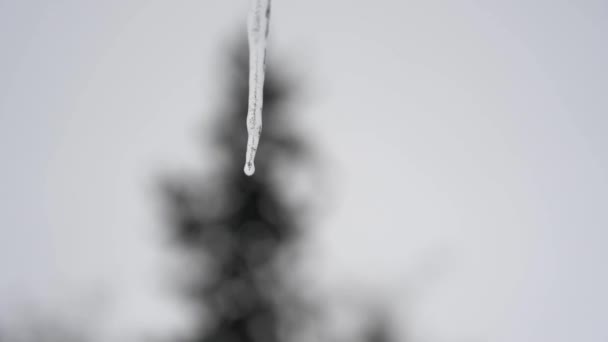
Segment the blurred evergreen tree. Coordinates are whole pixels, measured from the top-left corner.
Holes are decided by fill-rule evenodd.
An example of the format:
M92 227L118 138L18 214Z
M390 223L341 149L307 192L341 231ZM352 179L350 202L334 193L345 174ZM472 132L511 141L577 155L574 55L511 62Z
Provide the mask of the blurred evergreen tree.
M281 78L271 62L267 69L264 97L264 127L256 162L256 173L251 177L246 176L243 171L247 133L245 123L248 94L248 54L246 42L240 42L232 53L232 68L228 73L230 84L225 106L210 134L218 155L217 168L212 174L193 179L172 179L165 183L164 190L168 201L171 237L194 258L197 265L205 265L203 272L198 273L187 285L188 301L198 307L201 321L208 319L187 342L279 342L279 322L285 293L277 266L281 253L297 238L300 227L297 211L285 204L276 176L284 162L300 162L306 158L307 150L288 125L288 102L293 88L285 78Z
M216 168L212 173L191 178L170 179L164 185L170 220L170 237L194 259L192 277L187 283L186 290L188 302L196 307L198 326L194 334L181 342L285 342L288 338L303 331L303 336L315 336L326 341L340 342L324 333L323 310L316 302L305 299L301 291L288 285L290 275L283 274L277 265L294 262L284 258L297 253L303 217L314 202L289 204L283 199L287 190L277 176L286 173L285 165L303 167L309 170L315 170L309 149L293 129L293 104L294 84L280 73L275 64L268 63L265 86L263 115L264 127L256 160L256 173L250 178L243 173L247 135L245 122L248 96L248 53L246 41L240 41L231 52L231 68L225 73L230 81L225 103L214 127L208 132L214 147ZM372 318L369 328L357 340L368 342L388 342L392 340L384 320ZM289 330L289 336L280 332Z

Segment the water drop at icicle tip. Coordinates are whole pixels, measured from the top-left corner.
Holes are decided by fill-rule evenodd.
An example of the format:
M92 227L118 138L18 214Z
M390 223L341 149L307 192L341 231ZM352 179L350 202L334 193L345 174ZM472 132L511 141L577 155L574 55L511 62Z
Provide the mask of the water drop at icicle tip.
M255 166L253 162L246 162L245 165L244 169L244 173L248 176L252 176L255 172Z
M254 161L260 137L262 126L263 90L264 86L265 74L266 47L269 27L271 0L251 0L251 5L247 24L249 51L249 86L248 109L246 124L247 124L248 138L245 167L244 168L245 174L249 176L253 175L255 171Z

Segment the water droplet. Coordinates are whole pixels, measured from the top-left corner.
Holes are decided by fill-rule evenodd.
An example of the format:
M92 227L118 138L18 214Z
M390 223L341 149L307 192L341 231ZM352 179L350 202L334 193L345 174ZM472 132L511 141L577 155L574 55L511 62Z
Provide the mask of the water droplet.
M244 169L245 174L248 176L252 176L255 172L255 165L252 163L246 163Z

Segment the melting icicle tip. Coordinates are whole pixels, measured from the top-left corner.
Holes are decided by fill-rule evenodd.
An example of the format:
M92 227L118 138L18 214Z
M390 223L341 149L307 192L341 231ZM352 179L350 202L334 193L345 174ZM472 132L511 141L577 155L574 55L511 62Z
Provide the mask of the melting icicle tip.
M251 6L248 21L249 66L249 87L248 110L246 123L247 125L248 137L245 166L244 171L246 175L250 176L254 174L255 170L254 160L257 151L262 128L263 88L264 88L265 72L266 49L269 27L271 0L251 0Z

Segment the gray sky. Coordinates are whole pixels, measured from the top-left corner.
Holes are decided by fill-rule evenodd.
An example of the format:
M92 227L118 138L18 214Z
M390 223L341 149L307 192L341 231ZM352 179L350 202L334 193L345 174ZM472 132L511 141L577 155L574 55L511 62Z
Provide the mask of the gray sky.
M333 294L347 287L395 303L395 311L417 335L448 341L476 338L491 341L605 341L608 278L605 270L608 187L607 123L608 101L604 95L608 80L607 7L600 1L430 1L319 1L274 0L270 48L273 60L287 63L309 88L300 110L302 127L328 162L332 201L313 234L323 262L313 263L320 287ZM184 168L203 170L213 164L213 159L199 160L198 133L216 109L222 49L244 23L248 1L66 1L0 1L0 150L4 156L0 189L0 319L11 320L17 307L28 306L78 316L77 307L94 300L105 320L104 336L131 335L150 329L165 331L184 327L175 303L161 295L167 291L159 280L167 277L168 256L160 251L155 233L159 227L151 190L156 175ZM352 240L339 239L347 231Z

